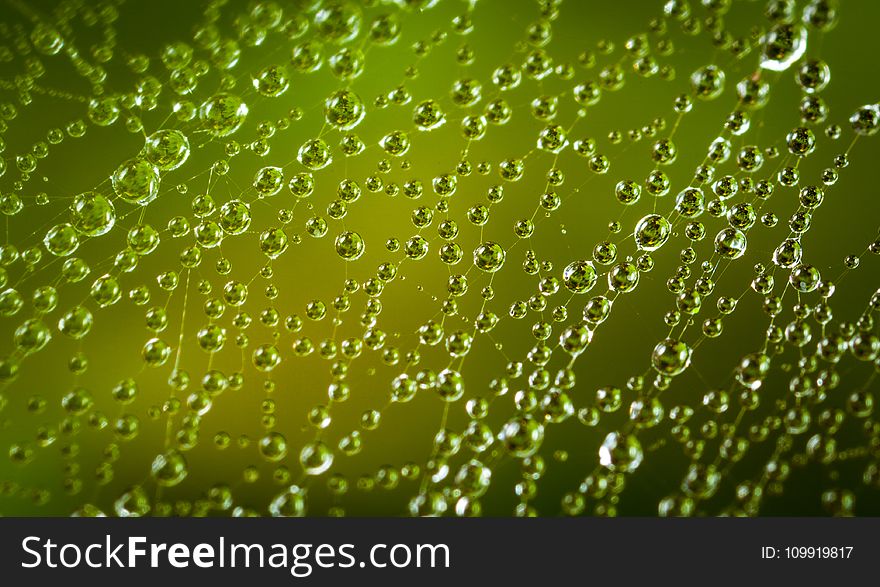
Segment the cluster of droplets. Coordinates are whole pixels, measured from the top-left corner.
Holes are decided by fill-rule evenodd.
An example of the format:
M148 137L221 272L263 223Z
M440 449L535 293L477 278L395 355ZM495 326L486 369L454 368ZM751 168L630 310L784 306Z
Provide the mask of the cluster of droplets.
M19 68L2 86L0 133L33 121L34 96L74 103L80 115L27 150L11 154L2 138L0 213L29 229L0 247L0 312L13 343L0 362L0 415L10 464L0 468L0 511L13 513L27 499L49 512L80 515L336 515L373 513L346 494L394 489L398 514L474 516L515 498L512 514L615 515L628 485L654 486L651 476L632 476L674 448L684 465L651 473L680 479L652 505L657 515L760 514L766 498L795 490L785 484L794 470L817 464L826 472L820 504L831 514L853 514L862 488L880 490L880 423L874 419L872 386L880 369L879 290L872 293L856 321L835 320L831 304L840 281L880 248L880 236L843 260L843 271L833 279L808 261L804 238L843 173L858 140L880 130L880 106L869 103L835 125L823 95L832 71L811 46L839 21L835 1L770 0L760 25L741 38L725 26L732 2L668 0L646 29L617 46L605 39L566 62L550 49L561 13L578 5L542 0L523 34L478 29L481 6L421 0L313 3L298 11L274 2L210 2L189 40L169 43L155 55L129 54L115 34L125 4L61 1L50 16L16 3L1 31L0 59ZM608 335L610 316L635 311L626 299L658 274L672 300L660 320L668 332L644 358L619 348L615 356L636 372L622 384L597 387L583 363ZM120 128L143 143L107 167L88 159L92 188L79 194L37 189L43 159L89 134ZM634 79L657 79L672 86L671 126L661 112L648 124L598 137L575 134L591 128L593 111ZM758 350L741 357L722 355L732 374L691 398L674 400L700 349L742 317L759 336ZM570 254L561 267L535 251L561 237L549 224L586 196L603 197L622 211L602 239L561 229ZM705 157L696 169L679 170L689 146L675 144L693 112L735 95L732 111L704 136ZM371 436L391 427L395 444L419 446L422 456L349 479L347 462L370 452ZM800 122L782 137L757 136L773 89L794 76L801 102L785 106ZM141 358L141 368L110 384L88 365L101 344ZM456 77L441 74L446 95L420 95L423 63L455 41ZM679 37L696 37L724 56L679 78L674 57ZM22 381L54 381L40 363L64 338L76 341L64 382L31 394ZM771 251L748 255L753 232L781 221L769 207L796 202L785 237ZM539 481L570 460L588 465L561 481L569 489L550 510L537 508ZM481 78L470 39L482 34L512 45L512 54ZM239 415L245 396L260 399L258 435L218 427L217 413ZM67 93L46 82L48 64L62 61L89 85L89 96ZM31 485L25 472L41 466L50 448L61 447L61 484ZM843 137L853 138L817 177L801 179L802 161ZM600 431L598 443L578 441L546 453L558 426L565 422ZM644 176L615 177L619 144L646 151ZM414 400L424 394L438 397L441 425L426 434ZM756 261L751 282L722 284L740 293L719 295L722 276L746 258ZM352 397L370 404L351 429L340 429L338 414ZM523 153L510 153L502 132L520 123L532 142ZM415 56L395 83L382 60L397 55ZM333 87L316 106L290 99L308 87ZM126 296L140 322L136 330L116 327ZM615 175L613 190L588 194L588 181ZM371 100L358 88L374 77L387 87ZM120 66L137 81L125 91L111 75ZM148 459L125 446L152 435ZM406 28L439 27L407 46ZM419 151L446 168L425 176ZM861 468L858 487L843 481L840 469ZM677 266L661 270L668 249L680 247ZM41 424L24 439L12 419ZM195 447L242 454L218 461ZM377 132L366 123L382 116L394 121ZM758 298L764 314L736 310ZM298 311L283 311L301 294L310 298ZM76 45L83 29L97 40L89 47ZM528 177L544 177L540 192L526 188ZM308 406L305 391L317 388L323 399ZM377 210L367 222L354 209Z

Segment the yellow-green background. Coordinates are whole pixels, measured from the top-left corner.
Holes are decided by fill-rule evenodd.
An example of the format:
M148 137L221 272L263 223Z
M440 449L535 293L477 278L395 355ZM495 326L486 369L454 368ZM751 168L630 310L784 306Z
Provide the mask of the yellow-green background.
M620 179L642 180L652 168L649 140L610 145L607 132L642 127L660 115L673 125L672 98L689 90L688 77L699 66L715 62L727 72L726 93L684 117L674 137L680 155L669 171L673 192L658 202L658 210L668 210L736 102L733 85L756 68L755 52L738 62L711 47L706 35L687 37L670 24L675 53L658 61L676 67L674 82L628 74L624 89L605 93L569 138L593 137L612 163L609 174L597 177L571 150L560 156L558 167L566 172L562 208L547 218L539 211L532 247L559 270L575 258L589 258L593 244L606 237L608 221L621 220L625 235L652 204L650 195L626 211L613 198L613 185ZM113 432L89 430L38 451L34 462L22 468L0 459L0 479L52 491L51 503L39 508L20 495L0 498L0 512L6 515L65 515L85 501L111 512L113 499L133 483L144 482L152 493L149 464L162 447L166 420L149 421L145 410L166 400L168 366L143 371L139 349L148 337L141 309L125 299L114 307L97 311L94 329L81 346L91 364L79 382L94 391L96 407L113 419L119 412L109 393L119 379L137 373L142 393L128 410L142 417L142 431L136 440L122 444L113 482L97 490L90 476ZM534 2L480 1L474 13L474 32L465 38L453 34L418 65L421 75L406 83L414 102L381 110L369 104L366 118L356 131L368 145L366 153L347 161L336 148L334 164L315 174L318 187L309 202L321 214L342 177L363 179L375 170L380 136L396 128L412 132L411 169L394 168L384 181L423 180L454 170L464 146L457 124L464 114L449 98L450 85L460 76L480 78L486 97L494 92L488 79L497 64L522 58L514 46L539 14ZM401 258L382 247L389 236L404 240L416 232L408 218L415 204L434 202L430 192L417 202L366 192L345 217L344 226L363 235L368 246L362 259L348 264L334 255L332 243L343 224L333 221L327 238L311 239L302 228L311 212L301 203L287 232L304 238L273 265L280 294L274 304L281 314L302 313L309 299L333 300L346 276L366 280L380 262ZM305 116L275 136L265 159L245 152L233 160L231 173L209 189L217 203L249 193L252 175L263 165L282 165L288 174L300 171L295 150L323 130L322 99L342 84L326 71L293 75L290 90L277 100L260 97L251 89L250 76L264 65L287 61L292 43L274 35L260 48L246 49L234 72L251 113L235 140L253 141L256 121L283 117L294 106ZM466 396L489 395L488 381L503 374L506 356L521 359L532 344L529 319L514 322L505 316L509 303L535 293L535 280L518 270L527 246L513 236L512 222L532 214L553 156L538 152L528 156L524 180L505 186L505 202L495 207L481 237L509 248L505 269L494 280L497 297L488 306L503 317L491 339L503 345L503 354L480 336L465 363ZM590 405L594 389L646 371L652 346L667 334L661 317L674 303L665 287L684 239L680 235L654 255L656 266L633 294L622 296L577 364L578 386L570 393L577 406ZM109 194L108 177L120 162L138 153L144 137L117 124L55 146L24 191L28 207L8 222L8 241L25 249L64 217L72 196L97 186ZM261 462L255 446L217 451L210 439L217 430L260 438L261 376L248 365L243 389L224 393L203 420L200 444L186 455L191 469L184 483L163 493L163 499L197 499L216 481L233 485L237 504L261 510L280 489L271 482L271 466ZM800 165L803 182L811 183L852 140L846 121L856 107L878 99L877 3L866 0L844 2L839 25L830 34L811 33L807 56L821 56L831 65L832 81L822 95L832 110L828 121L844 125L844 136L836 143L821 136L818 150ZM843 271L843 256L862 252L877 233L877 139L860 139L804 240L805 258L831 279ZM563 2L548 50L557 61L575 64L575 80L594 80L601 66L620 59L623 42L661 12L661 1ZM56 423L63 416L59 400L74 382L65 362L81 345L56 334L49 348L25 361L18 379L2 391L9 401L2 413L1 445L30 440L39 425ZM419 394L413 402L388 409L378 430L365 434L363 453L349 459L338 454L333 468L350 478L411 460L423 465L442 417L442 404L434 394ZM661 396L667 409L678 404L696 405L707 388L725 386L739 357L761 347L767 322L757 294L749 293L724 325L724 335L699 346L691 369ZM153 75L166 75L156 56L167 41L189 40L202 9L199 2L131 1L119 7L117 58L107 66L111 91L130 91L137 78L124 68L123 53L143 52L153 59ZM404 351L415 346L418 325L439 312L448 272L436 255L435 236L425 261L403 264L400 277L386 287L379 324ZM593 469L600 440L626 417L621 411L590 430L573 419L548 429L542 453L550 463L534 504L542 514L558 515L560 498ZM298 477L297 449L314 433L305 427L308 408L326 401L329 363L315 356L295 360L289 352L292 335L282 330L283 363L275 372L278 426L292 446L285 462ZM392 47L368 49L365 72L350 87L368 101L404 82L403 69L416 61L409 44L444 29L465 4L445 1L423 14L403 14L403 38ZM877 514L880 500L858 481L866 461L838 466L840 480L828 480L829 467L813 465L793 474L782 497L768 498L763 514L821 514L819 493L832 485L855 489L860 514ZM514 108L513 120L470 147L470 160L497 162L530 152L542 124L529 116L528 103L540 93L555 94L573 83L550 79L540 84L528 80L505 97ZM161 229L174 214L188 214L190 199L208 188L207 168L222 155L222 142L189 132L193 153L184 167L163 176L160 197L147 208L143 220ZM628 479L619 513L655 515L658 500L678 486L688 462L672 442L647 455L643 466ZM0 180L0 190L9 191L15 175L12 156L45 136L46 130L86 116L86 103L34 94L34 103L11 122L4 136L10 170ZM384 406L395 369L386 367L368 350L351 368L352 399L334 407L328 442L355 428L362 410ZM787 234L786 219L796 208L795 190L778 188L767 206L782 219L776 228L754 227L749 233L749 251L720 278L717 294L737 296L748 286L754 262L768 263L774 246ZM732 144L784 145L781 137L798 122L799 91L790 69L773 82L769 106L753 115L752 130ZM252 234L225 241L221 250L234 262L230 278L249 281L265 261L258 249L258 231L277 223L277 209L293 205L288 192L253 206ZM206 251L201 269L191 275L182 364L197 381L209 358L194 343L195 330L207 322L194 284L204 276L219 290L226 279L212 270L218 251ZM109 235L86 243L78 253L94 267L89 280L61 289L61 310L86 296L90 279L109 269L136 212ZM856 319L878 284L876 259L865 258L862 267L844 277L833 300L836 318ZM178 267L176 256L192 237L174 241L164 232L162 246L121 279L124 289L147 283L157 305L165 302L154 275ZM500 180L495 172L461 178L450 211L459 220L466 267L481 231L465 222L464 211ZM351 515L402 514L417 484L403 481L395 491L352 492L340 502ZM482 501L485 514L511 515L519 469L509 458L494 469L492 487ZM48 58L42 85L78 96L88 96L89 87L62 58ZM412 105L430 96L439 100L447 111L448 124L432 133L417 133L411 123ZM61 490L63 460L57 447L72 440L79 445L83 492L69 497ZM725 22L735 35L746 35L752 26L766 26L762 2L736 2ZM183 124L166 118L176 97L166 86L157 109L142 116L146 131ZM618 48L591 70L577 66L577 55L603 39L614 41ZM470 293L461 302L461 314L471 319L479 309L478 293L488 277L470 271ZM185 279L169 303L170 325L162 337L176 347ZM769 453L767 444L755 447L732 475L755 477ZM309 513L323 515L331 502L321 479L311 482ZM361 333L357 318L365 298L358 293L336 339ZM228 372L240 367L240 353L230 340L213 365ZM56 278L61 266L57 260L26 280L23 293ZM870 364L842 373L841 395L866 381ZM260 293L268 281L255 278L246 309L255 317L268 302ZM3 321L0 354L12 351L12 332L23 314ZM512 414L511 394L495 405L490 421L496 427ZM779 371L760 391L764 399L788 393ZM457 66L453 52L465 41L476 50L474 65ZM46 413L30 416L23 406L32 393L50 401ZM317 342L333 331L329 320L307 324L304 332ZM467 422L463 400L451 407L448 426L460 431ZM252 347L270 340L270 330L255 322L248 331ZM2 5L3 22L30 26L13 4ZM442 368L447 362L439 348L424 351L422 365ZM260 465L263 478L250 486L240 482L243 467ZM218 85L212 72L200 84L194 101L208 97ZM558 119L566 126L574 119L574 102L565 96ZM643 447L669 434L667 423L644 435ZM83 50L93 43L94 32L82 26L75 41ZM226 22L247 3L230 1L222 10ZM732 482L726 481L716 501L720 506L731 501ZM34 207L32 197L39 190L50 194L50 205ZM768 160L755 178L769 177L781 160ZM555 448L569 451L565 464L549 459ZM28 6L47 15L54 3L36 1ZM0 71L9 80L21 63L5 63ZM586 300L575 299L568 309L575 318ZM633 253L632 238L621 244L621 256ZM340 133L325 129L334 150ZM704 256L712 245L709 237L697 249ZM863 442L855 429L841 437ZM185 196L173 189L180 182L189 186Z

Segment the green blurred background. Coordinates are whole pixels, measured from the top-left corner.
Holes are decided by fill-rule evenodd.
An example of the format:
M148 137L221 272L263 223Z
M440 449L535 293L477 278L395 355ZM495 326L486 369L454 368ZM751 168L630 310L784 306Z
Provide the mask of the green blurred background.
M273 31L260 47L245 48L233 74L251 113L233 138L242 144L254 141L259 121L281 119L298 107L304 116L273 136L265 158L246 151L232 159L229 175L208 177L211 163L223 157L223 144L172 116L172 103L185 98L197 104L219 90L219 78L213 67L190 98L174 95L158 57L164 45L179 40L190 42L204 10L202 2L128 1L118 7L116 58L106 64L108 92L132 92L139 78L125 66L125 55L143 53L153 60L149 71L165 85L154 111L140 113L145 132L177 127L188 134L193 152L184 167L163 175L159 198L143 210L143 221L161 230L175 214L190 216L192 197L208 192L219 205L234 197L253 198L252 177L264 165L282 166L287 177L302 170L295 153L304 140L323 135L334 150L334 164L316 173L313 196L297 204L287 191L253 204L251 231L204 252L203 266L186 276L168 301L169 327L160 336L175 348L182 327L181 365L197 384L209 364L227 373L243 369L244 387L223 392L202 420L198 445L186 453L190 471L184 483L161 491L163 501L197 500L216 482L231 486L236 504L262 512L280 489L258 451L264 376L250 365L250 352L274 336L257 318L271 304L283 316L303 313L314 298L330 304L347 278L368 280L380 263L402 258L383 247L387 238L405 240L417 232L410 219L413 207L437 202L429 188L432 177L454 171L465 146L458 123L470 110L454 105L448 92L459 77L477 78L484 84L479 110L496 92L489 81L495 66L522 60L526 28L541 17L535 1L477 1L471 34L453 34L418 60L410 45L446 29L467 4L444 1L426 11L400 11L402 38L390 47L369 46L364 73L348 86L367 101L367 116L355 131L369 147L358 157L346 158L336 148L341 133L324 125L322 100L343 84L324 67L312 74L291 73L290 89L278 99L256 94L250 77L266 65L287 62L294 42ZM461 432L469 421L463 403L475 395L490 397L489 381L503 375L508 360L522 360L535 341L529 332L534 316L515 321L505 316L510 303L536 293L536 280L519 269L529 246L558 273L573 259L589 258L594 244L608 237L608 222L621 221L620 257L635 254L631 227L653 207L652 195L625 209L614 199L614 186L621 178L642 181L652 169L649 139L610 144L608 133L644 127L659 116L674 125L673 99L690 91L688 77L698 67L715 62L727 73L726 92L714 102L698 102L676 129L677 162L666 170L674 187L655 206L667 213L737 102L733 85L756 70L757 51L739 60L712 46L706 35L686 36L670 21L668 34L676 49L657 61L676 70L673 81L635 76L622 51L624 41L662 14L662 1L562 2L547 50L556 62L574 66L574 79L527 80L506 95L514 117L469 146L470 162L491 161L493 173L462 177L449 212L459 221L464 273L475 245L493 239L508 250L505 268L493 278L496 296L487 306L503 318L489 338L479 336L464 364L465 397L449 407L447 428ZM173 362L148 370L142 360L145 307L165 304L168 294L156 287L156 274L180 269L177 256L193 237L174 239L164 230L160 248L119 279L126 290L145 283L154 297L144 308L127 301L96 311L93 331L80 343L56 333L48 348L24 361L17 379L2 388L7 403L0 414L0 480L9 482L0 503L3 515L67 515L85 502L111 513L113 501L134 483L159 496L149 471L152 460L165 447L168 418L147 416L170 397L167 381ZM143 146L143 133L126 131L121 122L54 145L22 192L25 210L7 220L7 241L22 249L38 244L49 227L63 220L74 195L93 188L110 195L109 175ZM665 286L686 239L677 232L633 293L621 296L575 368L578 384L570 393L576 407L591 405L595 389L647 371L651 348L669 332L662 315L675 304ZM829 122L844 126L843 138L832 142L821 131L817 152L799 164L803 183L813 183L852 139L846 120L856 107L879 99L876 27L880 5L867 0L843 2L839 24L829 34L811 31L806 56L826 59L833 75L822 97L830 107ZM860 139L804 239L805 259L833 279L843 272L843 257L861 253L877 234L877 139ZM562 94L557 121L567 127L577 116L569 88L580 81L595 80L601 67L620 61L628 71L625 86L604 96L572 130L570 140L592 137L611 162L610 172L598 176L569 148L555 165L566 173L560 211L536 214L532 243L517 242L512 223L533 213L554 156L533 149L543 123L530 116L529 104L536 96ZM352 458L337 453L332 470L350 479L410 461L425 466L445 406L435 393L419 393L411 403L388 407L377 430L363 433L364 450ZM747 293L719 337L699 345L691 368L660 396L667 411L675 405L697 406L706 389L727 386L740 356L761 349L768 320L757 294ZM85 119L90 87L63 56L43 59L46 71L37 85L69 94L68 99L37 91L4 133L8 171L0 180L0 192L14 189L14 156L73 119ZM440 241L433 227L425 232L432 249L424 261L402 263L399 276L384 291L379 325L404 352L416 346L418 326L439 314L449 272L435 253ZM626 420L625 408L589 429L575 418L548 428L541 452L548 466L532 505L543 515L561 514L560 499L594 469L601 440ZM315 435L305 416L314 405L326 402L329 362L318 357L294 358L289 348L294 335L277 326L284 361L274 372L277 427L291 447L283 463L299 478L298 449ZM343 177L363 182L384 156L377 143L390 130L407 130L414 141L404 170L396 159L384 182L421 179L427 191L420 201L366 192L320 240L305 234L305 221L325 211ZM859 515L880 514L877 491L861 484L865 458L831 465L813 464L794 470L782 495L765 498L762 515L822 514L820 493L831 486L854 490ZM676 491L689 463L664 423L640 436L646 461L627 481L617 513L656 516L658 499ZM362 411L386 406L391 380L402 368L384 365L378 353L367 350L350 368L351 399L332 407L333 423L321 436L332 446L358 426ZM232 308L218 322L231 332L225 348L211 359L195 343L196 330L209 322L201 307L229 278L252 283L246 309L255 319L244 352L233 344ZM717 295L740 296L749 286L755 262L769 263L773 249L788 233L786 218L797 209L796 190L779 188L766 207L782 219L774 229L757 225L750 231L748 252L718 279ZM83 419L81 431L38 449L27 466L14 465L4 454L12 443L32 443L39 426L57 427L65 415L58 399L74 385L87 387L111 426L97 431ZM763 73L773 82L769 105L753 114L751 131L731 142L784 148L784 135L799 122L799 92L792 69L781 74ZM62 301L45 322L53 326L62 310L87 298L91 279L108 271L142 210L118 201L117 229L83 244L77 253L93 267L86 281L58 288ZM309 481L309 514L323 515L336 503L350 515L400 515L419 484L404 480L393 490L356 491L334 499L324 486L325 476ZM855 320L878 285L876 259L865 258L862 267L839 280L834 302L835 319ZM505 185L505 196L482 229L467 223L465 212L499 182L497 162L529 153L523 180ZM493 465L492 486L481 501L484 515L511 515L518 500L512 489L522 473L515 459L503 458ZM303 238L274 263L274 279L260 278L259 232L278 222L281 207L294 210L286 234ZM731 502L736 481L756 478L773 449L771 441L754 445L701 510L715 515ZM140 434L132 441L120 443L112 481L99 486L93 476L114 436L112 422L124 412L141 419ZM306 321L303 333L315 341L361 335L358 319L367 298L358 291L341 323ZM32 14L51 19L56 2L3 3L4 43L14 47L16 30L29 30ZM766 26L765 2L734 2L724 22L735 37ZM23 276L20 262L7 270L26 298L34 288L57 281L61 263L46 252L38 270ZM480 308L479 291L490 278L472 269L468 295L461 299L459 315L446 319L446 331L466 329ZM428 134L414 130L412 106L429 97L439 101L448 115L445 126ZM746 417L745 425L761 420L787 392L786 374L777 369L761 390L763 407ZM350 264L335 255L332 240L343 228L360 232L367 244L364 256ZM873 365L850 364L828 405L843 405L845 393L867 382ZM135 403L121 408L109 393L118 380L136 376L141 391ZM511 393L495 402L488 421L495 431L513 414L512 396L526 381L511 382ZM72 40L84 55L102 37L101 27L79 22ZM371 100L404 83L413 97L408 105L376 108ZM223 35L233 35L236 16L253 8L249 2L228 1L220 10ZM607 38L617 46L591 69L579 65L577 56ZM860 421L848 420L837 438L841 448L865 443ZM13 352L12 332L30 308L3 320L0 354ZM422 350L421 365L440 370L449 362L441 346ZM66 363L79 350L88 356L89 369L77 377ZM22 57L0 64L1 79L12 81L22 67ZM701 259L708 258L717 227L707 219L708 238L696 247ZM454 53L466 42L476 55L473 65L457 65ZM233 445L221 452L211 440L219 430L232 434ZM47 399L45 412L30 414L25 406L33 394ZM228 278L212 270L221 253L233 262ZM767 161L754 178L771 177L784 157ZM380 4L362 7L366 18L399 8ZM284 2L285 15L308 14L309 5ZM246 466L256 466L262 475L254 484L241 481ZM67 478L81 478L82 488L72 496L62 489ZM588 295L569 303L569 318L577 318ZM202 278L214 285L209 297L195 289ZM47 504L34 503L37 488L52 493ZM270 282L281 290L272 301L261 293ZM407 80L403 70L417 62L419 76ZM38 192L50 195L47 206L34 204ZM17 92L7 87L2 100L15 103ZM64 457L62 447L77 446L76 457ZM556 450L568 451L565 463L551 458ZM790 349L774 366L797 359ZM465 455L449 460L453 476ZM241 435L251 439L247 448L235 446ZM635 395L624 388L624 406ZM170 419L175 432L182 415Z

